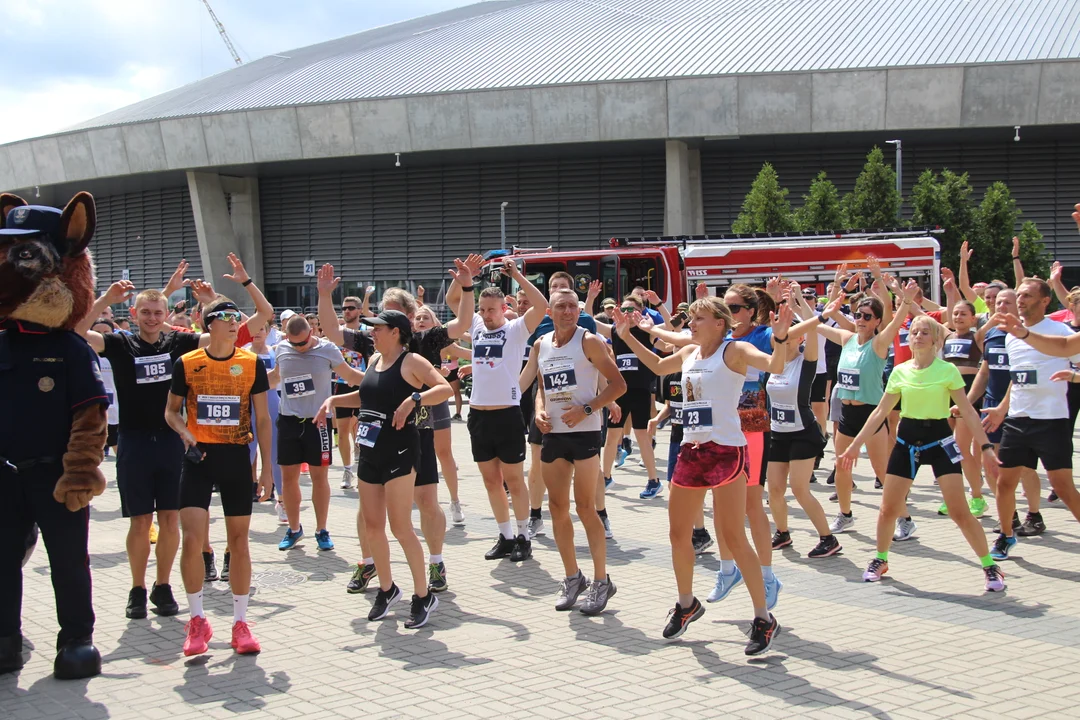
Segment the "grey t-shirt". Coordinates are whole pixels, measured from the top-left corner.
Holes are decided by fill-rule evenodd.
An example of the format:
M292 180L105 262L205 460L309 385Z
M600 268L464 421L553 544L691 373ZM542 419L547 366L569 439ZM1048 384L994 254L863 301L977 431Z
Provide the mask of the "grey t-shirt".
M320 406L331 394L331 370L345 362L341 351L327 339L320 339L318 345L305 352L300 352L284 341L276 347L276 361L281 373L281 394L279 414L303 418L314 418Z

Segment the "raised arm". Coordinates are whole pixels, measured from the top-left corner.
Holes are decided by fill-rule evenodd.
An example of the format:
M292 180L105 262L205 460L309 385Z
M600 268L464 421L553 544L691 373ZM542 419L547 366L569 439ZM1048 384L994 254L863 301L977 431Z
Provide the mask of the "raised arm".
M344 343L344 334L339 324L333 301L333 293L342 278L334 276L334 266L328 263L320 268L317 274L318 302L318 315L320 325L326 338L335 345L341 347Z
M475 295L473 289L471 269L461 259L454 259L455 268L447 270L453 279L451 289L455 287L460 288L458 305L455 318L447 324L447 331L450 338L455 339L465 336L471 327L475 308Z
M1063 267L1060 262L1056 261L1052 264L1049 283L1053 289L1056 297L1064 308L1069 308L1069 299L1068 301L1069 292L1061 279Z
M968 265L972 252L969 248L969 244L967 240L963 240L959 254L959 290L965 299L972 303L975 303L977 295L970 284L969 271ZM944 277L946 268L942 268L942 273Z
M222 276L239 284L246 289L255 309L255 314L245 322L251 328L261 328L273 319L274 311L272 306L247 272L240 258L233 253L229 253L228 258L233 272Z
M591 316L595 314L595 302L602 289L602 282L599 280L594 280L589 284L584 311Z
M1015 283L1014 288L1019 288L1023 280L1026 276L1020 258L1020 239L1015 235L1012 240L1012 262L1014 273Z
M102 335L90 329L103 312L106 307L124 301L136 291L133 283L123 280L112 284L107 291L96 300L87 314L75 328L75 332L83 336L95 351L100 354L104 351L104 339Z
M642 320L639 313L627 314L622 312L620 308L615 308L613 315L616 329L619 335L640 361L654 373L661 376L681 371L683 360L693 352L696 346L683 347L674 354L661 358L635 338L631 332L631 327Z
M903 291L902 300L892 320L873 340L875 352L882 358L887 357L888 350L896 337L908 314L907 309L913 302L919 286L911 279Z
M361 303L360 313L362 317L371 317L376 314L370 309L370 303L371 297L375 290L374 286L366 286L364 296ZM320 325L323 325L321 318L320 319Z
M184 280L186 273L189 268L189 263L182 259L174 272L170 277L162 293L167 298L177 291L184 287Z
M503 262L503 271L509 275L524 291L530 302L530 308L523 316L526 328L531 333L539 326L549 307L548 300L539 289L534 286L524 275L513 259L507 257Z
M483 265L483 257L472 252L465 260L465 265L469 270L469 284L472 285L472 281L479 275ZM460 284L456 286L452 284L448 290L445 297L445 303L453 311L459 307L461 290ZM470 312L469 317L470 323L472 318Z
M1015 315L1003 313L995 313L988 322L999 327L1020 340L1026 343L1039 352L1056 357L1072 357L1080 354L1080 333L1066 336L1046 335L1032 331L1023 325L1020 319Z

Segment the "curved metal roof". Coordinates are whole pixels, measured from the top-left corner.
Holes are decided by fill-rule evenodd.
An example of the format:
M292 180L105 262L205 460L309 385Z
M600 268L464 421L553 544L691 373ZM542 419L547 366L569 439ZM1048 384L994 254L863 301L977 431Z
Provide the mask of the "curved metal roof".
M175 117L284 106L461 91L655 78L1074 59L1080 57L1080 4L1074 0L492 0L264 58L99 117L71 129L82 129Z

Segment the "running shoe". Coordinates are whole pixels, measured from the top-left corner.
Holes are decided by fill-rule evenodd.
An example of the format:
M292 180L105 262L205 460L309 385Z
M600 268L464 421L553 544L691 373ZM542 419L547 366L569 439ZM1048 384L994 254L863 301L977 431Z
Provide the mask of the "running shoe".
M836 515L830 526L830 529L833 534L843 533L850 529L854 526L854 520L853 515L846 515L841 512Z
M1017 543L1016 537L1007 537L1000 533L992 548L990 554L994 560L1007 560L1010 552Z
M285 507L282 502L278 500L275 505L276 510L279 524L287 524L288 520L287 513Z
M145 587L133 587L129 593L129 599L126 608L125 614L127 619L143 619L147 617L147 592Z
M157 543L158 539L158 528L152 521L149 533L149 540L152 545Z
M351 467L344 469L341 484L341 489L351 489L353 485L353 473Z
M213 552L203 552L202 554L204 562L204 582L211 582L218 579L218 573L215 562L215 556Z
M356 594L363 593L367 588L370 582L377 574L377 572L374 564L365 565L361 563L358 563L351 578L347 584L347 592L350 594Z
M1059 498L1058 494L1052 490L1048 496L1047 501L1051 503L1058 502Z
M530 517L527 523L526 532L528 539L531 539L537 536L545 534L545 525L542 518L534 517Z
M231 646L239 655L256 654L261 651L261 647L258 641L252 634L248 625L245 621L238 621L233 624Z
M301 466L301 474L306 476L310 474L309 469L309 464L307 463L302 463Z
M875 489L879 490L883 489L883 484L880 478L875 478L875 486L874 484Z
M617 451L617 456L615 464L615 467L622 467L626 460L629 455L629 451L627 451L621 444Z
M412 597L410 615L409 619L404 622L404 627L408 629L418 629L426 625L439 603L438 599L434 594L429 592L426 597L422 598L414 594Z
M445 565L442 561L438 563L429 563L428 574L429 585L428 586L429 591L435 593L444 591L448 589L447 576Z
M299 530L294 532L288 527L284 536L279 545L279 550L284 551L293 548L304 535L302 525Z
M695 555L700 555L704 553L713 546L714 542L706 528L696 528L693 533L693 544Z
M452 416L452 420L455 421L461 422L462 420L462 416L460 413L456 413Z
M729 574L722 573L722 570L717 570L715 586L706 599L710 603L720 601L727 597L730 593L738 584L742 582L742 573L736 565L733 573Z
M826 484L831 485L835 485L835 467L830 473L827 479Z
M782 582L774 575L771 579L767 579L764 583L766 595L766 609L771 611L778 604L778 596L783 587Z
M642 499L651 499L660 494L662 487L662 483L657 479L649 479L646 488L638 495Z
M609 575L606 580L594 580L589 586L585 593L583 604L580 610L583 615L592 616L598 615L603 612L609 601L616 594L617 589Z
M531 558L532 554L531 542L523 534L517 536L515 540L513 549L509 555L510 562L522 562Z
M789 531L782 531L776 530L772 538L771 544L772 550L778 550L792 545L792 542Z
M609 517L605 515L601 517L601 518L605 533L605 539L613 539L613 534Z
M508 557L515 548L515 540L506 538L500 534L492 548L484 556L486 560L499 560Z
M185 628L186 635L183 647L183 654L186 656L193 656L205 653L208 649L208 642L213 636L212 630L206 618L201 616L197 616L190 619Z
M754 618L749 634L750 638L744 652L748 656L758 655L767 651L776 635L780 633L781 629L777 621L770 612L769 620L764 620L760 618Z
M829 501L832 502L838 502L838 493L834 492L829 497Z
M1014 511L1012 522L1012 528L1014 532L1018 532L1022 525L1021 521L1019 519L1018 512ZM996 534L1000 534L1001 532L1000 524L999 524L993 528L992 527L991 533Z
M613 483L613 478L611 477L606 477L605 476L604 481L605 488L610 487Z
M818 544L808 553L808 557L813 558L822 558L831 556L841 551L842 547L836 539L834 535L829 535L820 538Z
M975 497L969 499L969 510L974 517L979 518L985 513L988 508L988 504L983 497L973 498Z
M335 546L327 529L326 529L316 531L316 539L319 551L324 551L333 550Z
M230 577L230 553L226 552L224 556L222 568L219 579L223 582L227 582Z
M451 520L454 525L465 525L465 516L460 502L451 501L450 506Z
M863 575L864 582L878 582L887 573L889 568L887 561L877 558L871 561Z
M179 606L174 597L171 588L170 584L159 584L155 582L149 594L149 601L155 606L154 609L155 614L165 617L174 616L179 612Z
M703 607L695 596L688 608L684 609L677 602L674 609L669 612L668 621L663 631L663 637L666 639L674 639L679 637L683 634L690 623L701 618L705 612Z
M1031 513L1029 512L1021 526L1015 530L1015 534L1019 536L1026 537L1036 536L1041 534L1046 531L1046 526L1040 513Z
M915 535L917 528L916 523L910 518L897 518L896 529L893 536L894 541L904 541L909 540Z
M576 602L580 594L586 590L589 584L588 580L579 569L577 573L573 576L564 578L560 583L555 609L558 611L567 611L572 609Z
M390 607L398 602L402 597L402 593L396 584L392 584L391 588L385 591L379 590L368 616L369 621L376 621L382 619L388 614Z
M983 568L985 576L985 590L988 592L1000 592L1005 590L1007 586L1004 581L1004 574L996 564Z

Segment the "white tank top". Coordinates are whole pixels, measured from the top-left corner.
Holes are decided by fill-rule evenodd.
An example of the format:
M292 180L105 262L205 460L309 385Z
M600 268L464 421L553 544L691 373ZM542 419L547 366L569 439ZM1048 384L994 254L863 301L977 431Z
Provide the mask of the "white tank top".
M805 356L801 353L787 363L782 373L770 375L766 388L770 403L771 431L776 432L796 432L804 429L799 406L799 390Z
M735 341L723 341L717 352L708 358L702 358L699 346L684 360L682 372L683 410L683 444L712 442L726 446L745 446L747 442L742 432L738 406L744 379L744 375L732 371L727 365L724 358L728 345Z
M583 341L586 331L579 326L567 345L559 347L554 346L554 331L541 337L538 358L539 370L543 384L547 413L551 421L553 433L586 432L600 432L602 427L601 413L596 411L576 427L571 428L560 419L566 405L585 405L597 397L600 373L586 355L583 348Z
M475 314L470 332L472 346L473 388L469 406L516 406L520 404L521 396L519 381L521 363L530 333L523 318L516 318L491 331L487 330L480 315Z

